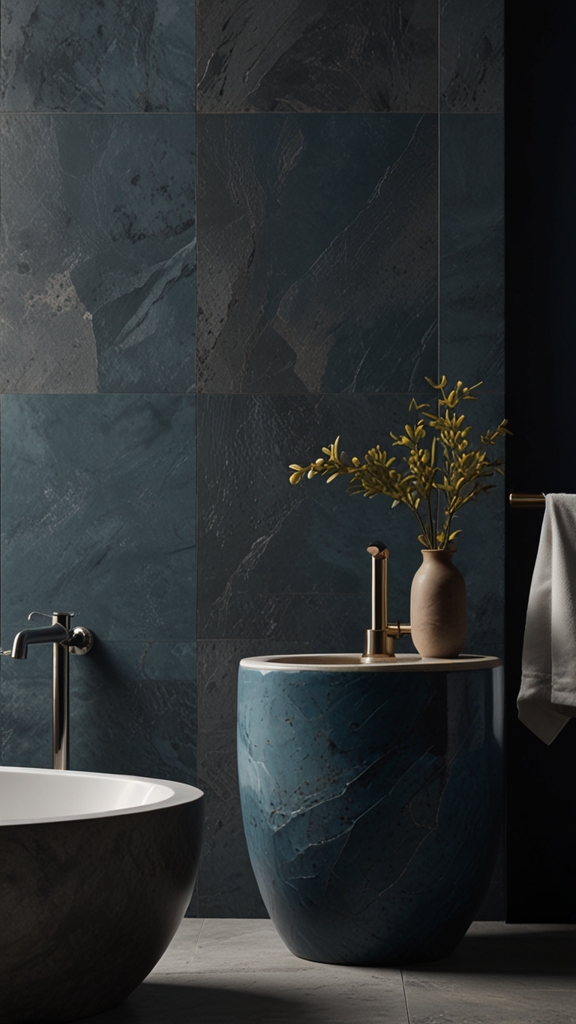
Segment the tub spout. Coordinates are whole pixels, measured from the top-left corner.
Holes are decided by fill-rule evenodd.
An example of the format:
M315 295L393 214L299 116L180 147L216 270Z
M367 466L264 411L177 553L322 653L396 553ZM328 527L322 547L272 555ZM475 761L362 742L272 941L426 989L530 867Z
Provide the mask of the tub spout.
M12 658L23 659L27 658L27 649L30 644L47 643L61 643L70 639L70 630L60 623L53 623L55 624L24 629L17 634L13 642L11 654Z

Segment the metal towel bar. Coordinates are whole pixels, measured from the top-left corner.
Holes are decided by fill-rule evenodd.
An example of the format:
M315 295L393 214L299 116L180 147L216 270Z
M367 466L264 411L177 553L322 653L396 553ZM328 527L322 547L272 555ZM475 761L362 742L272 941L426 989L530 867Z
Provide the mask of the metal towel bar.
M545 495L541 493L539 494L527 494L511 493L509 496L510 507L515 508L545 508Z

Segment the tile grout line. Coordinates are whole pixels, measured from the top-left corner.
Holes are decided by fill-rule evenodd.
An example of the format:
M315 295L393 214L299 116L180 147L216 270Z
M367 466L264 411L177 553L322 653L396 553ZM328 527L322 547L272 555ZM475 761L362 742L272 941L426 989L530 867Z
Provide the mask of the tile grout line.
M406 1014L406 1018L407 1024L411 1024L410 1014L408 1006L406 989L405 982L404 973L402 969L400 969L400 973L404 998Z

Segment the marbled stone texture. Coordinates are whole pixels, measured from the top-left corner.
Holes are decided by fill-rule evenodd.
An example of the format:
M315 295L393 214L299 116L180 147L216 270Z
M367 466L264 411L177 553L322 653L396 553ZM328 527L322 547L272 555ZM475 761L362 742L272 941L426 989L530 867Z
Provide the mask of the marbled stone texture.
M198 578L199 638L263 639L262 655L269 640L311 644L315 651L360 651L369 624L371 563L365 549L374 540L383 540L391 551L389 567L389 612L391 620L408 621L411 579L421 563L418 522L406 507L391 508L391 500L380 495L372 499L347 495L344 479L328 483L321 477L289 486L289 463L306 464L320 455L322 447L341 435L341 449L351 456L362 455L377 443L401 459L401 452L391 446L388 431L398 432L413 416L407 412L411 395L242 396L199 395L198 445L202 455L198 480L199 552ZM456 525L463 528L455 561L467 581L469 626L466 649L474 653L501 655L503 594L497 571L503 556L503 490L500 477L494 477L499 489L465 508ZM477 431L493 427L502 419L501 396L486 394L477 402L466 403L465 412ZM399 643L398 650L412 650L409 637ZM430 400L430 392L416 394L419 401Z
M9 395L2 398L2 525L3 561L2 586L2 634L10 639L25 624L29 611L72 610L101 641L190 641L194 639L194 397L183 395Z
M406 963L436 959L448 954L468 929L490 879L499 831L502 790L502 721L494 709L501 706L502 670L443 673L350 673L307 671L262 671L239 668L238 720L239 772L244 826L253 867L265 904L282 938L295 954L311 960L362 965Z
M194 109L194 5L186 0L84 0L80 3L71 3L66 0L3 0L1 8L2 68L0 75L0 109L7 111L178 111Z
M0 258L0 391L5 392L186 392L194 387L194 301L195 249L194 176L194 115L93 114L86 118L59 114L12 114L0 118L0 174L2 221L2 248Z
M192 891L200 852L202 820L202 799L170 808L155 808L143 813L89 819L4 826L0 827L0 857L2 865L0 884L0 1011L3 1024L19 1024L30 1021L70 1021L103 1012L120 1002L142 981L162 955L178 927Z
M437 63L438 21L436 0L358 0L352 6L341 0L313 0L312 4L294 0L279 5L266 0L224 0L216 5L208 0L198 0L198 107L202 112L323 111L434 111L437 107Z
M504 386L504 117L497 114L447 114L440 117L440 370L454 379L460 379L471 384L481 380L486 389L503 392Z
M481 4L474 0L440 0L440 74L441 110L468 113L480 112L485 113L504 112L504 0L485 0Z
M257 116L202 116L199 125L199 199L198 389L205 392L278 392L407 391L420 389L425 375L434 376L437 366L437 118L432 115L263 115Z

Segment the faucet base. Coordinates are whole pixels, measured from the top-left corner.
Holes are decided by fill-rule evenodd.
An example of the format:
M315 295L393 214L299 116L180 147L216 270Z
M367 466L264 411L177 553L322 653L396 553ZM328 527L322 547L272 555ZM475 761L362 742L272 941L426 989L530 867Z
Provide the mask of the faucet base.
M398 623L394 625L389 625L382 629L367 629L365 635L364 651L360 661L367 663L377 661L391 660L395 659L394 647L395 639L400 639L401 635L411 633L411 625Z
M396 654L394 653L392 654L365 654L361 656L360 661L362 663L368 664L369 663L377 663L393 661L396 659Z
M366 630L364 648L362 660L378 660L394 658L394 637L390 636L386 628L382 629L370 629Z

